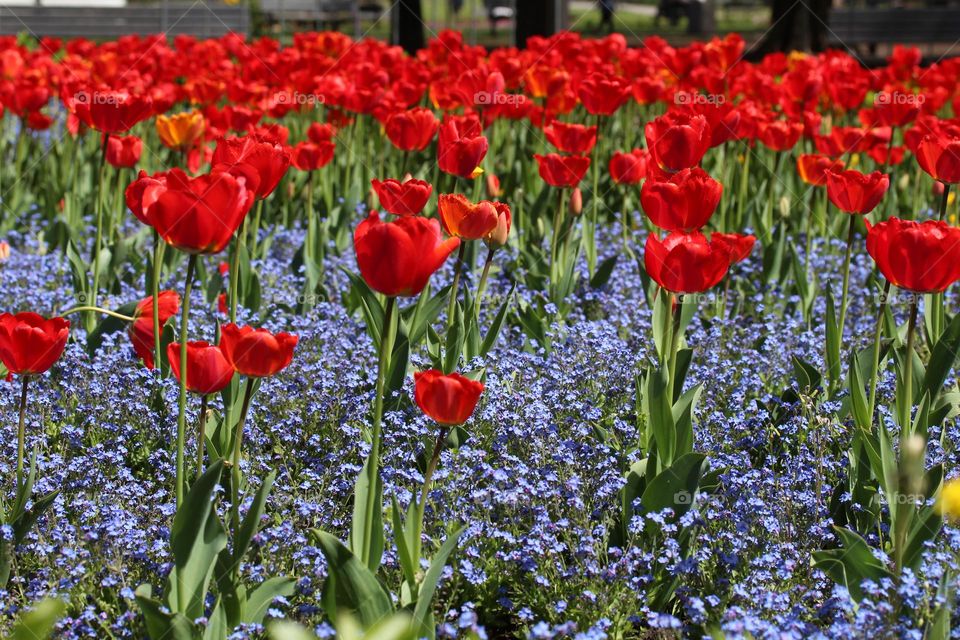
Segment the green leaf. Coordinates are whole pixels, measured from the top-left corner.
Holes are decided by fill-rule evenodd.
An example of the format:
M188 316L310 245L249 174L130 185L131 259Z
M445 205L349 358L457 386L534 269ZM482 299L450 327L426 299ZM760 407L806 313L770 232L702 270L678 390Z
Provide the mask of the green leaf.
M957 355L960 350L960 314L957 314L944 331L937 343L933 348L922 384L922 390L928 392L931 398L937 398L942 391L946 380L957 359Z
M204 616L205 600L219 553L227 546L227 535L213 507L213 495L222 473L222 462L218 461L210 466L191 488L174 517L171 533L171 546L175 565L169 576L166 598L171 612L184 614L190 621Z
M60 599L46 598L30 609L24 612L14 627L10 640L45 640L52 637L55 625L63 615L65 610L65 603Z
M500 333L509 308L512 301L514 292L516 288L515 282L506 298L499 308L497 313L491 324L488 328L479 350L479 354L486 356L495 344Z
M835 383L840 379L841 367L840 340L841 341L840 331L835 304L831 290L827 286L826 303L826 315L825 319L826 331L826 360L828 371L828 377L831 382Z
M379 460L373 460L368 456L361 471L356 480L354 492L354 500L350 538L350 549L373 573L379 568L382 558L385 543L384 539L382 505L382 479L379 473L376 474L375 485L371 487L369 481L370 470L369 465L379 465ZM369 494L373 492L373 503L378 506L374 508L371 522L367 521L366 505L370 499ZM369 548L363 548L359 547L366 531L369 531Z
M820 388L822 381L822 377L819 371L811 364L798 356L793 356L791 359L794 371L794 376L801 391L808 394Z
M328 576L323 595L323 607L335 626L343 611L356 616L363 628L369 628L394 611L392 601L387 591L373 573L348 549L335 537L328 533L316 529L312 533L328 562Z
M444 374L449 374L456 370L463 349L463 345L465 337L463 314L459 302L455 302L454 307L454 320L450 324L445 339L445 344L443 364L443 370Z
M317 640L318 637L302 626L294 622L283 620L272 623L268 628L268 637L272 640Z
M275 577L266 580L248 593L247 599L244 608L243 622L249 624L261 624L270 606L276 598L289 596L294 593L296 584L294 579L287 577Z
M599 289L605 286L609 280L619 257L619 254L614 254L602 262L597 268L593 276L590 280L591 287L595 289Z
M676 445L676 435L671 402L669 396L666 371L661 368L651 368L647 375L646 403L648 409L647 424L663 464L669 464L672 460Z
M414 559L407 544L405 532L405 528L402 521L402 511L395 495L391 499L391 512L394 537L397 547L398 556L404 576L405 580L411 583L415 582L418 565L418 559Z
M892 577L882 562L874 556L866 542L857 534L849 529L833 527L841 542L841 548L814 552L813 557L815 566L826 573L831 579L847 588L854 600L858 601L863 598L861 585L864 580L878 581L883 578Z
M681 456L669 467L653 478L644 491L641 500L644 510L649 513L660 511L669 507L673 509L676 516L680 516L688 511L698 488L705 456L698 453L688 453Z
M164 611L160 602L152 597L152 592L149 585L141 585L135 592L136 599L144 616L149 637L153 640L198 640L200 636L192 622L180 613L170 613Z
M260 521L264 514L267 500L276 478L276 471L271 471L264 479L254 497L253 502L242 522L233 544L233 561L239 565L249 548L250 544L260 527Z
M420 586L416 605L414 611L414 624L419 627L421 636L425 633L429 636L433 636L434 630L423 628L426 618L432 610L434 592L450 555L453 553L463 532L466 530L464 526L448 537L433 558Z

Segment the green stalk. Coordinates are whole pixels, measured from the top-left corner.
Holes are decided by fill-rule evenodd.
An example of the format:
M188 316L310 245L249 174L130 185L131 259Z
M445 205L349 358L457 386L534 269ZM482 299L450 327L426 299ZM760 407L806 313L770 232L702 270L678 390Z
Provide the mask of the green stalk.
M879 374L880 346L882 335L884 318L891 286L890 281L886 281L883 292L875 326L873 356L873 364L870 385L869 406L869 415L872 421L873 419L876 403L876 393Z
M98 302L98 298L100 263L100 258L102 242L103 211L102 200L103 182L105 181L106 149L110 134L105 134L102 143L101 157L99 165L99 177L96 192L96 230L93 261L93 271L91 297L91 305L96 306ZM93 315L88 317L88 330L93 328Z
M187 353L188 327L191 291L197 260L197 254L190 254L187 267L186 279L182 304L179 341L180 339L180 379L179 390L178 423L176 441L176 503L178 508L182 504L184 496L184 457L187 387Z
M19 411L17 451L16 486L17 493L19 493L24 485L23 481L23 477L25 450L25 417L29 376L23 374Z
M668 356L669 392L669 400L671 404L674 402L676 387L676 374L678 355L680 340L680 329L683 301L683 294L677 294L675 305L673 293L670 293L668 303L672 306L671 313L672 317Z
M230 322L234 323L236 322L239 273L240 258L245 240L247 226L246 217L244 219L236 236L234 248L234 254L229 276Z
M903 434L908 434L912 432L911 422L913 398L913 364L914 346L919 302L915 293L911 305L906 348L904 370L904 393L903 412L901 416L901 443L904 439Z
M240 417L237 423L233 443L231 471L231 514L233 526L234 540L240 527L240 500L239 496L241 479L240 462L243 433L253 392L254 378L248 376L245 386ZM235 573L239 568L239 558L236 558L233 568Z
M100 313L128 322L134 322L135 318L128 316L103 308L90 305L74 307L63 312L59 315L65 316L80 312L93 312Z
M154 261L150 293L152 297L152 316L154 339L154 355L155 363L160 363L162 355L161 350L161 340L159 316L159 284L162 259L164 248L164 244L161 239L158 232L154 229ZM162 376L163 367L159 367Z
M457 300L460 279L463 266L466 247L466 243L461 239L455 265L455 270L454 277L449 297L447 316L447 324L448 332L454 321L455 307Z
M386 376L390 361L394 340L393 317L396 305L396 297L388 297L384 314L384 322L381 332L381 339L373 417L373 427L371 437L371 448L363 472L367 474L367 500L364 506L367 526L363 531L353 533L361 536L361 546L359 547L363 561L368 562L366 555L371 543L373 534L369 525L373 522L376 509L382 509L382 504L378 504L376 487L379 477L379 461Z
M941 221L945 220L946 212L948 204L948 200L951 186L949 183L943 183L943 192L940 205L939 212L939 220Z
M474 317L479 323L479 318L481 305L481 301L484 295L486 289L489 272L493 257L496 250L494 246L490 244L478 285L476 297L474 301Z
M842 348L849 290L849 284L852 253L852 248L855 232L856 217L849 213L850 219L845 255L841 301L839 313L838 330L839 334L840 350L842 354Z
M203 394L201 400L201 405L198 417L199 424L198 431L198 436L197 475L198 480L202 474L204 466L203 463L204 458L205 436L206 418L209 396L208 394Z

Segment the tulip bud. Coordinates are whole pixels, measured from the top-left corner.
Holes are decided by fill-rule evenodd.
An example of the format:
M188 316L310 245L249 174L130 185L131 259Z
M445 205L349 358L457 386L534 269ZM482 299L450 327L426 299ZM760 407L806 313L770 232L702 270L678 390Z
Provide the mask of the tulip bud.
M488 173L486 176L486 190L489 198L498 198L502 195L502 191L499 179L494 173Z
M944 190L944 184L938 181L934 181L932 187L932 191L933 195L939 198L943 196L942 195Z
M475 179L485 172L484 171L482 167L478 166L477 166L470 175L469 178L471 179Z
M11 249L9 243L5 241L0 241L0 262L4 262L9 259L11 253Z
M505 245L508 241L511 224L511 212L509 206L503 203L495 203L498 214L498 219L496 228L488 234L486 239L490 247L496 247Z
M577 216L581 214L583 207L582 193L580 188L578 187L572 190L569 205L569 211L572 215Z

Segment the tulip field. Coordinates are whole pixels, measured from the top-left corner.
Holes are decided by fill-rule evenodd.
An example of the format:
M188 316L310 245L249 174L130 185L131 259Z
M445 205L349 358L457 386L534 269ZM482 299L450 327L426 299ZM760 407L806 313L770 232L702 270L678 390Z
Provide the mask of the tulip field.
M180 640L498 638L960 638L960 231L956 198L960 176L960 58L923 63L919 50L897 45L883 66L868 68L848 52L773 54L751 62L738 34L677 48L654 36L633 48L618 34L594 40L570 32L530 40L526 49L483 49L446 30L413 57L379 40L300 32L286 45L269 38L126 37L111 42L0 37L0 412L0 637Z

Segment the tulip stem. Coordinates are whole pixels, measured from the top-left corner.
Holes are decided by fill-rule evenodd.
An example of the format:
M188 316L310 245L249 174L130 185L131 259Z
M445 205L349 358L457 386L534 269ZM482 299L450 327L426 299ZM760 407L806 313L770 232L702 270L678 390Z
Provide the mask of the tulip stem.
M99 175L96 193L96 230L94 248L93 265L92 286L90 297L92 305L96 307L98 300L99 279L100 271L100 258L102 242L103 211L102 200L103 183L105 179L106 153L109 138L109 134L104 134L102 144L98 175ZM88 329L92 329L92 315L88 317L91 321L88 325Z
M911 304L906 347L904 369L904 390L903 412L901 418L901 442L905 435L912 432L911 422L913 399L913 362L915 337L919 303L917 294L913 294Z
M251 258L255 256L257 251L259 236L259 231L264 205L264 199L259 199L257 205L252 226L250 230L250 237L249 242Z
M18 430L17 435L18 439L17 444L17 457L16 488L18 495L24 485L23 482L23 475L25 451L25 417L29 376L23 374L22 378L19 413Z
M849 290L849 286L852 252L852 248L855 232L856 217L850 214L850 219L845 256L841 298L838 326L840 349L842 354L842 348Z
M237 299L238 291L240 258L243 248L247 225L246 216L245 216L235 240L233 261L229 273L230 322L235 324L236 320L238 301Z
M180 341L180 371L178 423L176 441L176 504L178 508L182 503L184 495L184 455L186 416L187 383L188 375L187 354L188 328L191 292L197 260L197 254L191 254L188 261L181 314L179 341Z
M198 417L198 441L197 446L198 450L197 461L197 479L203 474L203 467L205 440L205 431L207 415L207 411L209 395L204 393L201 398L201 405Z
M135 321L135 318L121 314L117 312L96 306L89 305L85 306L80 306L71 308L59 314L62 316L70 315L74 313L85 312L95 312L104 314L127 322L131 322Z
M481 276L478 285L476 297L474 301L474 316L479 325L479 319L482 299L486 289L490 268L495 251L495 247L491 245L488 250Z
M671 322L671 327L668 357L669 391L669 401L672 407L677 387L676 376L677 364L680 339L680 329L683 301L683 294L677 294L674 303L674 295L670 294L667 302L672 305Z
M240 497L239 499L241 477L240 468L240 462L243 434L253 392L254 378L247 377L239 420L236 426L233 444L231 471L231 512L233 524L233 532L235 540L240 524ZM239 558L235 558L234 571L239 568Z
M451 288L447 314L447 323L448 333L453 324L460 280L463 267L465 252L466 248L466 244L461 238L456 261L454 275Z
M941 221L945 220L951 184L947 183L943 183L943 192L940 205L939 212L939 220Z
M876 395L879 373L880 347L883 329L883 323L888 302L891 285L889 279L885 284L881 299L875 327L873 355L873 364L871 378L869 402L869 415L872 422L876 404Z
M154 356L155 362L159 364L162 358L159 313L159 286L161 266L164 244L161 239L158 232L154 229L154 245L153 268L151 276L152 316L154 339ZM158 367L162 377L163 367Z
M449 426L441 424L441 428L434 445L430 460L427 467L424 477L424 481L421 490L419 505L419 513L421 520L421 530L422 528L422 519L429 492L432 484L432 480L438 466L441 453L449 431Z
M387 299L384 315L384 321L381 329L380 348L373 415L370 452L362 470L367 476L366 504L364 505L365 525L362 531L350 533L352 538L360 536L361 546L352 550L358 554L362 562L369 566L373 560L379 564L379 559L367 558L374 535L372 527L375 520L374 515L377 508L382 509L382 504L378 504L380 493L377 489L379 477L379 461L386 376L391 357L394 339L393 318L396 305L396 298L390 295Z

